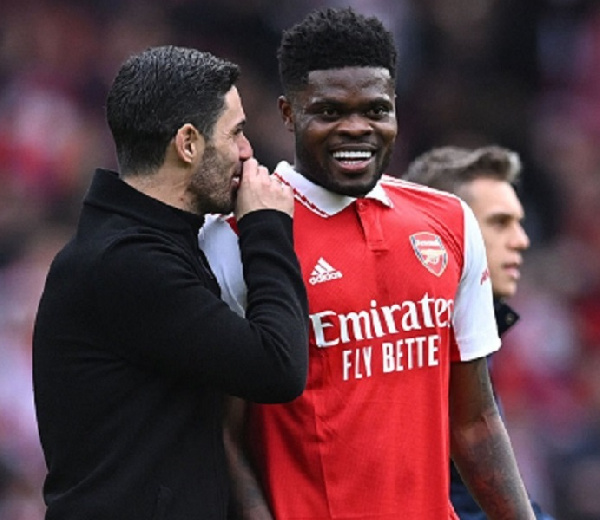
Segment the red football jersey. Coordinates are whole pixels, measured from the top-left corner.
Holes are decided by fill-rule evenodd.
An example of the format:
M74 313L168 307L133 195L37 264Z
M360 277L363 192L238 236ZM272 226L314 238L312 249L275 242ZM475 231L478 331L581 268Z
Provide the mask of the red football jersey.
M310 358L308 385L302 396L285 405L250 405L249 429L253 451L273 513L278 520L323 519L399 519L436 520L455 517L448 496L449 483L448 392L450 362L465 361L488 355L500 347L493 314L492 297L482 239L472 211L455 196L385 176L368 196L358 199L332 194L296 173L288 163L281 163L276 173L295 189L294 239L309 296ZM209 220L200 234L200 243L223 289L223 295L233 308L243 313L245 294L235 233L225 219Z

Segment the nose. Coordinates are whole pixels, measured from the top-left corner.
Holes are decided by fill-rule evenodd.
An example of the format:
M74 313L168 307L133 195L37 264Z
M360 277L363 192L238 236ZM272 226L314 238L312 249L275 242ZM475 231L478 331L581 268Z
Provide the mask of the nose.
M517 223L513 237L512 244L514 248L519 250L523 250L527 249L530 245L530 240L525 230L521 224Z
M337 127L339 132L351 135L362 135L371 133L373 129L368 118L361 114L357 113L351 113L340 119Z
M247 137L243 134L242 134L238 143L238 147L239 157L241 161L246 160L253 156L253 149Z

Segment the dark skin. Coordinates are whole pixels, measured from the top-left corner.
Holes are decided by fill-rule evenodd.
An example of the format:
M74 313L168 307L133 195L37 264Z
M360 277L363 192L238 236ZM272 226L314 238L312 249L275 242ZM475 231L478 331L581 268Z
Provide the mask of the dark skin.
M394 84L387 70L380 68L361 68L354 67L335 70L310 72L306 88L300 92L279 99L279 107L286 128L295 134L295 169L315 183L336 193L358 197L365 195L373 188L388 165L397 133L395 106Z
M380 178L389 162L397 132L392 78L386 69L365 67L350 67L342 69L310 72L306 89L278 100L285 127L296 135L295 169L313 182L338 194L359 197L368 193ZM468 362L451 364L449 403L451 423L450 441L452 456L466 483L491 520L535 519L518 472L509 439L494 401L485 357ZM246 454L244 427L245 403L234 398L228 411L225 442L234 479L234 493L240 519L272 520L272 516L250 459Z
M465 483L486 514L489 519L531 519L535 518L517 467L509 438L493 397L486 359L481 358L467 363L451 363L449 398L450 422L450 442L452 458Z

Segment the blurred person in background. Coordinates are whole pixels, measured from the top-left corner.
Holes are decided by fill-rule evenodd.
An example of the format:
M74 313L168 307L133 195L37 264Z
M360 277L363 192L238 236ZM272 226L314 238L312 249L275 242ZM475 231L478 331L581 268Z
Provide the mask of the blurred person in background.
M472 211L459 198L382 175L389 163L397 134L395 102L396 53L393 37L377 18L363 16L350 9L320 9L284 32L278 52L284 94L278 101L284 125L295 137L295 164L279 163L275 174L295 188L295 244L308 290L311 323L309 380L304 395L285 405L261 406L234 401L229 410L227 437L239 515L243 518L277 519L456 519L450 502L448 463L450 452L491 519L534 519L488 379L486 356L499 347L483 241ZM225 299L241 313L247 306L239 255L225 253L236 249L235 222L226 216L208 219L199 237L222 287Z
M485 245L494 301L494 311L499 333L503 334L518 321L519 315L504 301L516 294L522 262L522 254L530 245L529 239L522 225L525 213L516 191L521 171L521 162L517 153L499 146L490 146L473 149L448 146L433 149L421 155L408 166L404 179L457 195L471 207L481 229ZM487 517L470 494L455 465L451 463L451 498L455 509L461 520L485 520ZM552 520L543 512L538 504L531 502L538 520Z
M90 519L225 519L229 491L223 440L223 405L225 393L260 402L286 402L303 392L307 368L307 301L292 238L293 192L258 165L244 131L245 116L236 85L239 66L208 53L182 47L160 46L132 56L121 66L107 96L106 115L116 148L120 172L97 169L83 204L76 234L54 258L40 300L33 333L33 383L39 433L48 471L44 485L47 520ZM239 244L249 288L249 307L245 318L238 317L220 298L219 286L196 240L206 212L230 212L237 214L240 234Z
M46 470L38 434L31 384L31 337L34 319L50 262L73 230L47 224L21 245L21 253L0 271L0 467L5 463L7 480L4 494L0 483L0 519L5 520L38 520L44 516L45 508L40 491Z

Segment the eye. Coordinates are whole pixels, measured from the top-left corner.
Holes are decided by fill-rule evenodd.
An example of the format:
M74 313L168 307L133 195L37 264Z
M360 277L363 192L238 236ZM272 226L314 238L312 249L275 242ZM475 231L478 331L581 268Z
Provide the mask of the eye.
M508 215L494 215L489 221L491 226L499 230L505 229L510 226L513 219Z
M338 118L340 114L338 109L334 107L330 106L325 106L320 109L320 114L323 118L328 119L333 119Z
M379 105L370 108L367 113L367 116L374 119L380 119L388 116L390 112L390 111L389 107L383 105Z

